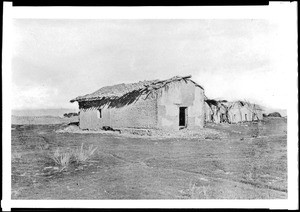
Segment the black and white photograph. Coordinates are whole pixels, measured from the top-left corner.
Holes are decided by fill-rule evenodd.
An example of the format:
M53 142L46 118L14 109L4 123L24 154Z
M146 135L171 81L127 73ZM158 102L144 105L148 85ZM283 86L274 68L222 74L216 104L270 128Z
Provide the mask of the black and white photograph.
M4 141L8 148L10 193L8 198L13 201L24 200L186 200L196 200L200 203L205 200L268 200L287 201L295 193L290 193L288 180L294 179L288 171L290 148L297 147L297 134L290 135L298 128L297 91L292 89L297 88L297 21L282 17L271 18L266 17L226 18L215 17L183 18L177 17L157 18L127 18L121 15L116 18L74 17L70 18L52 17L30 18L17 15L11 19L10 25L9 72L9 106L9 142ZM290 17L297 17L295 4L285 11L294 11ZM290 120L294 127L290 132Z

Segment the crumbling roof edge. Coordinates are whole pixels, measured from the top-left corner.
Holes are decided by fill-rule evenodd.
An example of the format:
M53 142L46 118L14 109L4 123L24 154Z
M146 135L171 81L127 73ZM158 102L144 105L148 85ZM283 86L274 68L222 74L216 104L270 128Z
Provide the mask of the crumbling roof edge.
M153 80L153 82L147 85L144 85L145 88L152 87L156 89L161 89L162 88L167 84L177 81L184 80L188 80L192 82L195 86L200 87L203 91L204 89L204 88L189 78L193 77L190 75L186 76L182 76L184 77L177 76L164 80ZM85 95L76 97L76 98L70 100L71 104L72 103L76 101L79 102L85 101L89 101L98 100L109 96L107 95L98 96L92 97L86 97L92 94L87 94ZM116 97L117 99L119 96L110 95L109 97L112 98ZM135 84L133 83L128 83L131 84ZM113 84L112 88L114 86ZM158 84L163 84L161 85ZM158 86L158 88L156 87Z

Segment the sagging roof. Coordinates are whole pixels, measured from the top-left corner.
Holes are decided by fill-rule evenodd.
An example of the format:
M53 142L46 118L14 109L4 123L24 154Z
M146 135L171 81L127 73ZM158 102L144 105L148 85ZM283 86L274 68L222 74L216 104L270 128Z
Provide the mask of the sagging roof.
M226 100L207 99L205 99L205 100L205 101L208 105L210 107L214 106L218 108L226 107L229 110L235 107L242 108L242 107L246 107L251 110L262 110L262 109L259 105L250 103L251 102L243 101L238 100L238 101L229 102Z
M203 100L210 106L212 105L217 106L221 106L225 104L228 104L226 103L229 101L225 100L221 99L223 100L209 99L206 97L207 98Z
M98 100L106 98L112 99L113 98L119 98L124 96L130 93L134 93L137 92L141 94L147 94L164 87L171 83L181 81L185 81L185 82L189 81L195 84L195 86L199 87L204 90L204 88L192 80L190 79L191 75L187 76L183 77L179 76L175 76L169 79L165 80L161 80L141 81L136 83L122 84L118 84L116 85L103 87L93 93L82 96L79 96L69 101L72 102L78 101L76 102L91 101Z
M241 107L246 107L257 110L262 110L261 106L260 106L256 104L251 103L246 101L242 101L238 100L239 101L229 102L229 109L230 109L236 106Z

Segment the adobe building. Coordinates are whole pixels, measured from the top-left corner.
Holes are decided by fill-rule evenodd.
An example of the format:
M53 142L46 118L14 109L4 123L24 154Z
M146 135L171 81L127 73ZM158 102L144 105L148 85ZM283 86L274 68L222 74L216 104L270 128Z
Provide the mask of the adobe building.
M203 128L205 119L204 108L204 88L195 82L191 80L191 76L182 77L176 76L167 80L141 81L137 83L112 85L104 87L92 93L72 99L70 102L78 102L80 111L79 122L79 127L82 129L96 130L100 129L104 126L108 126L114 128L127 128L150 129L173 129L177 130L181 128L187 128L192 129Z
M226 107L227 101L225 100L219 100L219 101L212 99L205 99L205 121L207 122L220 123L224 122L228 122L227 117L227 105Z
M250 102L239 101L235 101L237 102L231 102L229 107L228 108L228 114L229 122L232 123L236 123L240 122L251 121L262 120L263 118L263 110L258 105L249 103Z
M206 99L205 102L205 121L207 122L220 123L226 122L227 123L234 123L250 121L262 120L263 118L263 110L258 105L249 103L250 102L242 101L228 102L224 100L219 101L211 99Z

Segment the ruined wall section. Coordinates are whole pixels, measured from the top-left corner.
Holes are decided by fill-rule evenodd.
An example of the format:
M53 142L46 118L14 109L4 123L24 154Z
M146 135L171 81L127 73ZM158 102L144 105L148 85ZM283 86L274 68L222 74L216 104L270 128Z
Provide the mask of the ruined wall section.
M122 107L116 108L117 107L109 108L106 106L101 109L101 113L102 117L100 119L97 113L97 109L80 109L80 129L89 129L96 130L100 129L104 126L109 126L113 128L144 128L149 129L157 127L157 120L156 116L157 112L157 104L156 97L151 95L145 100L143 99L147 97L143 94L136 102Z
M232 108L228 111L229 121L231 123L237 123L242 121L242 114L240 108L237 106L236 106Z
M249 106L238 107L240 106L235 106L228 111L229 119L230 123L236 123L240 122L249 121L261 120L263 119L262 112L261 110L257 110L249 108L247 107ZM255 114L256 112L256 116Z
M205 114L205 122L212 122L213 121L212 118L213 113L211 108L207 103L203 103L206 105L204 106L205 112L204 110Z
M256 110L256 118L255 116L254 120L263 120L263 111L261 110Z
M167 87L161 89L161 93L158 98L157 105L158 103L158 127L160 128L179 129L179 107L187 107L187 128L203 128L205 119L204 98L204 90L198 87L193 83L189 81L186 82L182 81L170 83Z

